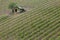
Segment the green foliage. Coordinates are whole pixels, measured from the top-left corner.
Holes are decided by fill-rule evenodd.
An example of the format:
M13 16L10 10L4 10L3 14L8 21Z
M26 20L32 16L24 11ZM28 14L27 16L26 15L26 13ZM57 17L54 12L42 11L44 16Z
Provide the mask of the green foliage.
M11 9L18 6L17 5L16 3L10 3L9 6L10 10Z
M34 40L34 39L39 40L41 36L41 39L49 40L50 39L50 40L59 40L60 39L60 37L58 38L56 36L59 34L59 26L60 26L60 23L58 23L60 19L59 18L60 18L60 8L56 8L56 7L50 6L48 7L47 3L46 3L46 6L43 5L43 4L40 4L43 5L42 7L40 6L38 8L35 8L36 9L30 10L29 12L23 13L23 14L17 15L16 16L14 15L15 16L3 17L0 19L0 30L1 32L0 33L1 34L0 37L2 38L1 40L5 39L4 40L10 39L11 38L11 40L17 39L16 40L23 40L24 39L24 40L28 40L29 39L29 40ZM9 38L6 37L8 35ZM15 5L15 3L13 3ZM57 33L57 35L55 35ZM54 37L56 37L55 39ZM13 37L14 39L12 39ZM21 2L24 3L24 2ZM2 20L4 20L2 21ZM1 29L3 29L1 30ZM6 38L8 38L6 39ZM46 38L48 38L46 39ZM46 0L45 0L46 1ZM42 2L41 2L42 3ZM11 4L12 4L12 3ZM28 5L28 4L27 4ZM12 5L13 6L13 5ZM30 5L31 6L31 5ZM10 6L9 6L10 7ZM15 6L14 6L15 7ZM49 38L49 39L48 39ZM50 39L51 38L51 39Z

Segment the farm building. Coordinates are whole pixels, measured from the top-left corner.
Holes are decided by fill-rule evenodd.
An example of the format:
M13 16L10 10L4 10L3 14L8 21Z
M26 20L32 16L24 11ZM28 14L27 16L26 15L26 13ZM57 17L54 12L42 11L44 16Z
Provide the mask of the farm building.
M21 7L13 7L12 10L13 13L19 12L20 13L25 12L25 9Z

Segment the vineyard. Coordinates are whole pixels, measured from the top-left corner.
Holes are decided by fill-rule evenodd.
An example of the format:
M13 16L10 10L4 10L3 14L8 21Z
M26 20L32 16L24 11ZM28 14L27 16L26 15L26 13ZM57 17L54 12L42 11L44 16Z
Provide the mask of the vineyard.
M31 9L31 10L24 13L18 14L17 15L6 16L6 15L5 16L0 16L0 40L59 40L60 39L60 6L59 5L56 5L60 3L57 3L57 2L59 2L59 0L54 1L54 0L51 1L45 0L45 1L44 0L37 0L37 2L35 1L35 4L34 1L31 0L32 2L31 3L32 3L32 5L30 4L31 6L35 7ZM23 3L24 5L28 5L28 4L25 4ZM57 3L57 4L53 4L53 3ZM56 2L56 1L58 1ZM22 3L21 4L22 4ZM37 4L36 3L37 3ZM38 4L39 3L39 4Z

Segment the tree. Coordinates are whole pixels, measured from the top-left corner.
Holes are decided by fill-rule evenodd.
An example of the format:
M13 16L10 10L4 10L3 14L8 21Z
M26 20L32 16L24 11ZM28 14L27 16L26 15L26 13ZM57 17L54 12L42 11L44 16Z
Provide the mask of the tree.
M14 9L12 8L17 7L17 4L15 3L10 3L9 6L10 9Z

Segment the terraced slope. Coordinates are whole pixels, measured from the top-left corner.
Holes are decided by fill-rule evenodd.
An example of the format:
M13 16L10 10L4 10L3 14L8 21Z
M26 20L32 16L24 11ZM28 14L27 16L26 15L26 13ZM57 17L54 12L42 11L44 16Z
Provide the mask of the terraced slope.
M40 7L35 8L32 10L28 12L16 15L17 16L13 16L7 17L7 16L0 18L0 40L57 40L57 39L60 35L60 7L51 5L50 6L46 4L43 4L43 6L38 6Z

